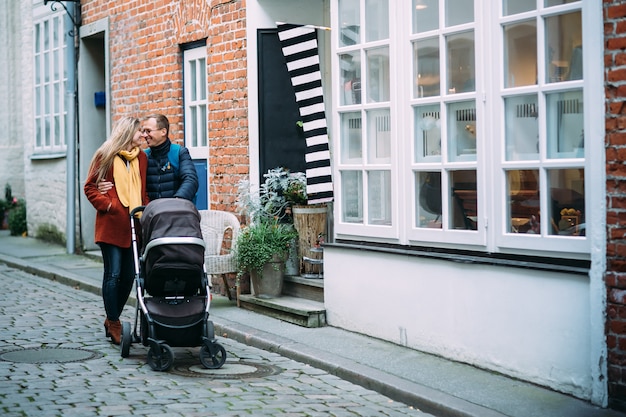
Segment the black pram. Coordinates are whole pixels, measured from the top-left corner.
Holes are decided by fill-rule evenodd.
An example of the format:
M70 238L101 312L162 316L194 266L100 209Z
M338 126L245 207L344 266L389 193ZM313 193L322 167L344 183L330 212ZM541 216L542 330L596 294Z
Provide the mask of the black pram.
M210 294L209 282L204 266L204 250L205 246L200 227L200 214L192 202L184 199L167 198L154 200L146 206L138 207L131 212L132 243L134 255L137 304L134 330L131 335L131 325L127 322L122 323L121 357L128 357L132 341L141 341L144 346L150 346L147 357L148 363L153 370L164 371L169 370L175 360L171 347L200 347L200 361L206 368L218 369L226 362L226 350L215 340L213 323L209 320ZM141 236L139 240L135 224L139 213L143 213L140 218ZM140 332L136 332L139 320ZM139 249L141 239L141 254Z

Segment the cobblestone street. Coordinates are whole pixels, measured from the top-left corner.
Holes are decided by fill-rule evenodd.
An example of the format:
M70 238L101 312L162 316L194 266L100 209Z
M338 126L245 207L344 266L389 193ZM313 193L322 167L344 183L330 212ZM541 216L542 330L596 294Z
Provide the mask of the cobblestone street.
M222 370L203 369L198 357L199 348L174 348L176 358L172 369L165 373L153 371L146 362L147 348L140 343L132 344L129 358L122 359L118 348L105 339L102 323L104 319L102 303L99 296L0 265L0 360L0 413L4 416L207 416L426 416L419 411L309 366L223 337L217 339L227 350L228 358ZM134 321L134 309L127 307L123 315L123 321Z

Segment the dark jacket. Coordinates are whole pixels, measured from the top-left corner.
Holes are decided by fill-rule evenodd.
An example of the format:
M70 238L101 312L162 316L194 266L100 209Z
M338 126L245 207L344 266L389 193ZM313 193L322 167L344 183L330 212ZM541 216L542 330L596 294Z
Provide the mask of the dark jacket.
M179 160L178 173L174 168L167 158L171 143L168 138L164 143L151 149L148 157L147 180L147 187L148 195L151 201L160 198L182 198L192 201L199 187L197 172L187 148L181 146L179 156Z
M128 249L131 245L131 238L130 215L128 207L124 207L118 198L115 185L105 194L100 193L97 185L96 170L99 162L97 162L86 181L84 187L84 193L93 206L97 210L95 224L95 243L105 243ZM140 152L138 156L140 173L142 185L142 205L148 204L148 197L146 191L146 179L147 159L144 153ZM113 173L113 166L106 175L106 180L114 182Z

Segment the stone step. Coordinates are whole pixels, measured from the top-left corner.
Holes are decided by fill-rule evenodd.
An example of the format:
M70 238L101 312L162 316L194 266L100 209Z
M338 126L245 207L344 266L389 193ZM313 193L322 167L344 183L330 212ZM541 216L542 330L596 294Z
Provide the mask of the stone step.
M284 295L296 297L319 302L324 303L324 280L317 278L305 278L301 276L285 276L283 284L282 294Z
M294 324L310 328L326 326L325 308L323 303L321 302L286 295L274 298L261 298L251 295L245 294L241 294L239 298L240 307Z

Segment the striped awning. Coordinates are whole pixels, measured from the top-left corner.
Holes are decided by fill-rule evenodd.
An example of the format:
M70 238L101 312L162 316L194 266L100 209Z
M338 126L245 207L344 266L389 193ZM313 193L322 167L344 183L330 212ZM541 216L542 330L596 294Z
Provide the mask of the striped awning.
M306 141L306 171L308 204L314 204L333 201L333 193L328 134L324 103L316 29L311 27L289 24L278 24L278 33L290 78L295 91L295 96L299 109Z

